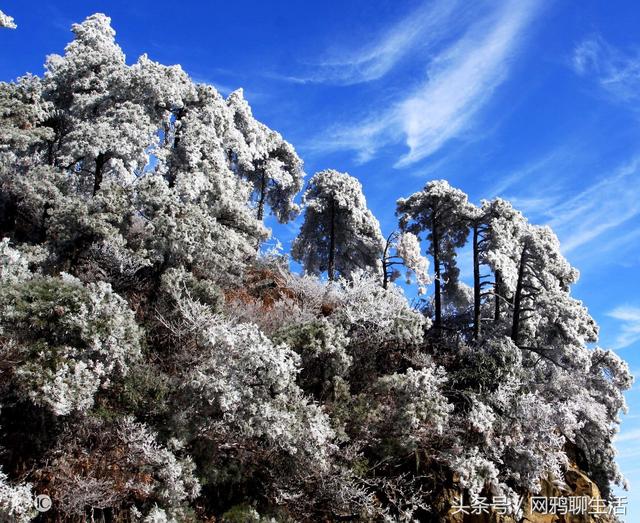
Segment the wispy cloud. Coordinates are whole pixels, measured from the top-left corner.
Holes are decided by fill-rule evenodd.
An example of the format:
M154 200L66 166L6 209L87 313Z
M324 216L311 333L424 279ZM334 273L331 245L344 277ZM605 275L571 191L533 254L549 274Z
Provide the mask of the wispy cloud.
M392 107L382 112L377 111L355 125L345 125L329 130L325 138L316 142L316 147L321 147L325 150L355 150L360 161L367 161L383 146L404 141L410 150L398 160L396 167L408 166L434 153L453 138L461 136L470 130L481 110L491 98L495 90L505 79L526 27L540 8L541 3L532 1L512 1L499 4L497 8L468 25L462 35L431 56L424 81Z
M609 232L640 214L640 201L637 196L640 191L640 158L637 157L621 167L613 174L573 196L561 202L556 202L548 211L551 217L549 224L558 234L562 241L563 253L569 253Z
M640 429L634 429L632 430L624 431L617 435L615 439L615 443L633 442L640 441Z
M473 118L486 103L498 85L503 81L523 28L530 19L535 9L533 2L508 3L498 12L472 27L465 37L436 57L429 69L428 79L413 96L404 101L398 109L410 151L399 161L399 165L408 165L433 153L449 140L467 129Z
M593 36L586 39L575 47L572 63L574 71L581 76L592 77L605 92L618 101L623 102L635 102L640 101L640 50L634 50L625 52L609 44L601 36Z
M495 180L487 192L487 197L491 197L502 196L511 199L507 192L521 187L524 185L529 185L534 179L537 184L543 178L548 178L555 177L554 169L562 168L575 162L575 156L576 152L575 147L571 144L563 144L540 157L526 163L500 176L492 176ZM546 192L546 203L545 208L548 208L549 188L551 180L545 180Z
M427 2L381 34L374 42L358 49L333 51L333 56L306 65L310 72L297 75L271 75L271 76L296 83L325 83L341 85L352 85L380 79L411 53L419 52L424 58L433 46L445 37L450 36L455 27L463 27L465 19L473 15L475 10L468 5L461 9L461 0L435 0Z
M620 332L616 340L615 348L619 349L627 347L640 340L640 307L626 306L620 306L609 312L607 315L621 322ZM620 437L618 441L623 441Z

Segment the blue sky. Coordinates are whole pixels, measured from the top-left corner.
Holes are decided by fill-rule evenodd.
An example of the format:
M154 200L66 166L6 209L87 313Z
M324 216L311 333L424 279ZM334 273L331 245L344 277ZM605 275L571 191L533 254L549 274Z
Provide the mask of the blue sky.
M195 80L212 83L225 93L242 86L258 118L282 133L303 156L308 174L327 167L350 172L362 181L367 199L387 234L393 229L395 200L420 189L429 179L445 178L468 193L473 201L500 195L513 201L533 222L551 224L560 237L566 257L582 272L573 294L584 300L601 327L601 345L612 348L628 361L635 375L640 375L640 81L640 5L631 1L601 2L595 0L466 2L446 0L396 2L389 0L243 2L93 1L5 1L0 8L17 19L18 31L1 31L0 80L10 80L28 71L40 74L45 55L61 51L71 37L69 27L95 11L111 15L118 39L131 62L144 52L164 64L180 63ZM627 394L630 410L618 439L619 461L630 482L629 521L640 521L640 384ZM287 247L298 227L275 227L276 234ZM463 273L470 265L462 256Z

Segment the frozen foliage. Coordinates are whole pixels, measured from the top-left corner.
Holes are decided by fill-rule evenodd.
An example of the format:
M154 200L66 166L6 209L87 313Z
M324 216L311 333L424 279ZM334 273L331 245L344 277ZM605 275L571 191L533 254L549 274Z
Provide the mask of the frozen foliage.
M52 130L38 125L47 118L51 110L50 104L43 99L43 83L40 78L32 75L25 75L13 83L0 83L0 89L1 113L3 124L0 130L0 158L16 161L19 157L20 163L31 163L32 160L22 154L26 152L35 153L40 142L53 138Z
M84 514L87 507L96 510L129 505L135 502L149 506L151 502L159 503L168 510L175 513L179 512L184 503L196 498L200 491L200 485L194 474L195 466L190 457L178 457L179 445L174 444L172 449L159 443L157 434L146 425L126 416L114 423L89 419L77 430L64 432L57 448L53 449L43 476L48 480L47 487L58 503L57 507L68 517Z
M0 331L6 340L2 350L4 356L14 358L13 376L17 384L35 403L45 405L58 415L65 415L75 410L84 411L91 407L99 389L108 387L112 376L126 374L129 364L140 356L139 329L125 301L111 290L109 284L98 282L84 286L74 277L64 274L59 278L36 276L23 281L3 281L0 285Z
M253 118L247 102L236 92L227 101L211 86L194 84L179 66L162 66L144 55L129 67L107 16L98 13L73 26L74 40L66 46L64 56L52 55L47 60L45 77L25 76L15 83L0 84L0 184L2 188L0 229L22 237L37 235L51 244L53 257L82 257L81 272L96 272L119 288L138 284L142 273L179 265L198 266L202 272L239 274L244 264L255 256L257 245L269 235L262 223L262 211L256 216L254 205L269 206L282 222L294 217L299 210L293 200L302 183L302 163L291 146L282 137ZM119 260L121 270L113 270Z
M128 63L106 15L96 14L73 26L73 40L61 54L48 57L44 77L29 75L0 85L0 465L0 521L29 521L33 516L32 494L46 492L52 497L51 520L164 522L231 521L430 521L445 518L450 494L506 499L512 519L522 518L517 499L568 482L567 467L578 465L608 497L614 484L625 485L615 460L613 442L633 379L624 360L597 345L598 327L585 305L570 295L579 273L565 259L552 229L533 225L507 201L497 198L474 206L463 192L438 179L397 203L398 224L384 240L357 179L334 170L321 171L310 179L300 206L296 201L304 177L302 160L281 135L255 119L241 89L224 98L210 85L195 84L179 65L162 66L145 55ZM260 248L270 234L262 220L269 213L284 224L303 212L302 226L289 254L305 268L302 275L290 271L288 254ZM461 282L456 259L468 242L473 258L473 286ZM413 307L396 280L402 274L420 293ZM0 13L0 25L12 26L10 18Z
M426 286L432 282L428 272L429 264L428 259L420 254L420 245L416 236L408 231L399 235L397 242L397 250L398 256L402 259L407 270L406 280L409 284L414 276L419 288L420 293L423 294L426 292Z
M306 272L317 275L326 271L330 280L335 280L339 275L349 279L357 269L378 270L383 247L383 241L378 221L367 208L360 181L346 174L331 169L314 174L304 195L304 220L298 236L292 245L292 257L303 264Z
M153 494L168 507L177 506L186 500L195 499L200 491L200 486L193 474L195 466L189 457L180 461L169 449L157 443L157 436L146 426L128 417L123 419L118 428L118 436L127 447L128 452L126 459L135 464L142 463L148 470L152 471L155 477L155 484L138 487L147 490L153 489Z
M10 16L7 15L1 11L0 12L0 28L4 28L15 29L17 28L17 26L14 22L14 19Z
M295 350L301 356L301 372L299 378L302 387L307 391L312 390L321 395L332 385L336 377L345 377L353 360L346 350L350 339L345 335L344 329L331 323L327 319L323 318L309 322L283 328L276 333L274 338Z
M301 189L303 175L302 162L291 145L282 139L281 135L254 119L249 105L243 96L241 89L230 94L227 103L233 113L234 123L244 138L239 147L234 148L234 165L240 175L250 181L253 191L252 196L256 206L258 220L263 220L265 205L269 205L273 213L282 224L296 217L300 209L292 200Z
M19 251L11 247L9 238L4 238L0 243L0 281L4 284L19 282L29 279L32 275L28 263L27 258Z
M341 300L341 305L336 312L336 320L349 329L351 341L360 340L367 345L373 346L390 342L400 345L418 344L423 338L423 329L430 324L430 320L412 309L407 302L401 290L396 286L391 286L387 289L381 288L378 277L359 271L353 274L352 280L341 280L341 291L339 295Z
M165 510L155 505L149 512L145 518L143 519L143 523L171 523L176 520L167 515Z
M230 438L259 438L272 447L281 449L291 454L300 453L314 458L319 466L329 452L332 432L327 419L321 408L305 399L295 383L300 357L284 344L275 345L253 324L232 325L222 317L211 315L207 307L185 298L181 303L182 323L174 328L177 336L193 336L194 349L182 355L184 372L182 386L188 406L185 415L207 414L204 418L192 420L205 431L228 433Z
M435 434L441 434L446 428L449 414L452 409L446 398L442 393L441 388L446 381L444 369L428 366L417 371L410 367L404 374L393 374L380 378L376 386L376 402L370 416L378 419L377 423L382 423L384 438L396 438L400 445L413 449L422 441L427 440Z
M21 485L11 485L8 481L7 476L0 469L0 521L7 522L26 523L32 520L35 515L31 485L27 484Z

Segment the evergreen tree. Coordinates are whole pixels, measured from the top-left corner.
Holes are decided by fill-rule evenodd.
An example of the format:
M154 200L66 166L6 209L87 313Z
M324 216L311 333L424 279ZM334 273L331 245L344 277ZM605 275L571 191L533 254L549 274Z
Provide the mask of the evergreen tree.
M285 141L279 133L268 128L253 117L250 106L244 98L241 89L230 94L226 102L233 114L233 120L243 139L237 147L233 142L229 144L233 166L241 176L249 181L252 187L252 199L256 207L256 214L259 221L263 220L267 204L280 223L285 223L295 218L300 212L299 206L292 201L302 187L302 181L304 174L301 160L296 153L292 145Z
M462 191L451 187L445 180L431 181L420 191L407 198L398 199L396 212L399 217L401 229L411 232L417 235L426 231L429 243L428 252L433 258L435 293L435 317L434 328L438 331L442 326L442 294L448 290L453 294L458 284L458 270L456 262L456 249L461 247L466 243L469 230L468 219L468 198Z
M334 281L339 275L349 279L358 269L377 270L383 248L383 241L378 222L367 207L360 182L347 174L327 169L314 175L304 196L304 221L299 234L292 246L292 257L303 264L306 271L312 274L327 272L329 280Z

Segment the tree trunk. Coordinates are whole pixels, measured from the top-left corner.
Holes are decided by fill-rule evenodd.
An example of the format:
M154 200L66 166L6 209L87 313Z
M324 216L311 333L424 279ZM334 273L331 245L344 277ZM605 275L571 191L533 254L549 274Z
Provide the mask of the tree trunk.
M332 199L331 203L330 224L330 238L328 266L328 277L330 281L335 281L335 200Z
M96 158L95 163L95 171L94 182L93 195L95 196L98 191L99 190L103 180L103 173L104 167L108 159L104 153L100 153Z
M435 316L434 329L438 332L440 331L442 320L441 293L441 284L439 242L437 226L437 222L434 217L432 228L433 252L434 267L435 279L434 283L435 289Z
M494 311L494 323L498 323L500 319L500 294L502 291L502 278L499 270L495 272L494 295L494 301L495 299L494 306L495 310Z
M478 224L473 224L473 261L474 283L474 314L473 337L476 341L479 338L481 330L481 295L480 272L478 236L479 238Z
M266 174L263 169L261 178L260 195L258 202L257 219L262 222L264 215L264 208L266 196Z
M396 232L392 232L387 238L385 244L382 257L383 279L383 288L387 290L390 277L389 271L390 269L389 261L388 257L392 239Z
M513 319L511 337L515 344L517 345L520 326L520 320L521 304L523 285L524 273L524 269L526 261L526 255L527 249L525 244L521 255L517 283L514 298L514 304Z
M167 182L170 188L174 187L177 174L177 170L175 165L170 165ZM173 149L175 154L180 144L182 131L182 126L180 125L176 130L174 137ZM180 108L176 113L174 124L174 126L178 126L179 122L185 116L187 112L185 108Z

